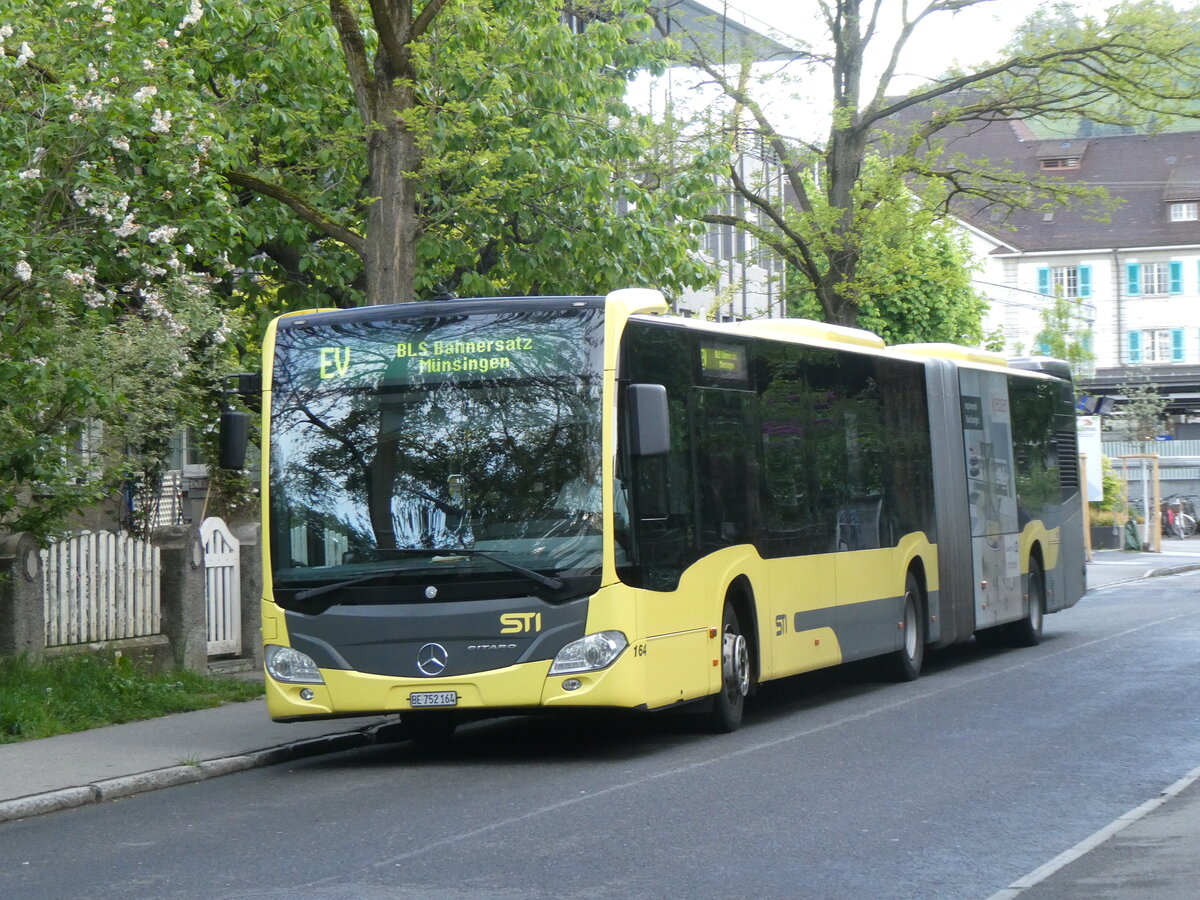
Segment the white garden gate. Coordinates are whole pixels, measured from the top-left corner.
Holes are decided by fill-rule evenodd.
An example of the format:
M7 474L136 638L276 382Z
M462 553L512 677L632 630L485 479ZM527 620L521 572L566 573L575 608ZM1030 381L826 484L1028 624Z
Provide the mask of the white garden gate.
M240 542L230 531L224 521L218 518L207 518L200 526L204 555L208 653L212 656L241 653Z

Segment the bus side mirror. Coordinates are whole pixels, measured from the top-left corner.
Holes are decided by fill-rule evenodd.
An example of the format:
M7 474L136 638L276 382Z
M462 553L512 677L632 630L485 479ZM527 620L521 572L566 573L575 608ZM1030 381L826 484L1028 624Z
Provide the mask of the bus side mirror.
M627 389L627 398L630 420L630 452L633 457L663 456L669 452L671 444L669 411L665 386L656 384L630 384Z
M233 410L224 410L220 415L218 464L221 469L230 470L244 470L248 441L250 414Z

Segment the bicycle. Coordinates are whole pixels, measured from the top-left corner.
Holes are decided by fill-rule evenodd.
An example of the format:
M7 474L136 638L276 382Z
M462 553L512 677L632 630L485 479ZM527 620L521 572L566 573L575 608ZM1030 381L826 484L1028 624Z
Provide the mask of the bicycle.
M1194 507L1189 499L1172 496L1164 500L1161 505L1163 533L1181 539L1189 538L1197 532L1197 521Z

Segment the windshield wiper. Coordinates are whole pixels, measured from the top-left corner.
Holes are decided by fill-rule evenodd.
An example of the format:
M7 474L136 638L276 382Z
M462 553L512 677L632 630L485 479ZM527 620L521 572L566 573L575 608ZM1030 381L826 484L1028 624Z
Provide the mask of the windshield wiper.
M419 549L396 549L388 552L406 555L423 556L430 555L461 556L479 556L490 560L546 588L557 591L565 587L565 582L559 578L545 575L494 555L489 552L464 548L423 548ZM293 599L301 602L352 586L408 570L398 567L370 572L354 578L322 585L295 593Z
M443 548L429 551L419 551L437 554L444 554L448 556L459 555L469 555L483 557L499 564L543 586L556 591L562 589L566 583L561 579L553 576L546 576L540 573L494 555L490 552L463 548L455 549Z
M402 568L390 568L369 573L350 579L331 583L300 591L294 595L293 600L304 601L351 586L404 571Z

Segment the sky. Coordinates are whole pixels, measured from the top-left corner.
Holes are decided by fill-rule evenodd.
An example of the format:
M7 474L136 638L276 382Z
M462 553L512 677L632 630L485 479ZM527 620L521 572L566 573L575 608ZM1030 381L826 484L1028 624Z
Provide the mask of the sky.
M995 57L1010 38L1015 28L1037 8L1049 4L1042 0L984 0L978 4L955 13L936 13L920 24L910 38L897 72L911 76L891 86L893 91L903 91L916 87L922 77L931 78L955 64L974 65ZM817 29L823 31L817 0L700 0L715 10L729 9L731 18L746 17L747 24L757 28L762 24L802 38ZM1095 14L1114 4L1116 0L1080 0L1071 4L1083 12ZM885 10L896 11L900 8L900 0L885 0ZM910 9L924 5L918 0L909 0ZM890 50L891 42L880 40L880 44Z
M985 0L954 13L938 12L920 23L910 37L888 93L905 93L920 86L923 81L937 77L955 64L970 68L998 57L1018 26L1038 7L1047 5L1047 0ZM818 142L828 131L830 95L827 71L819 69L799 82L775 86L759 85L759 97L775 109L776 126L792 137ZM784 34L815 39L826 35L817 0L698 0L706 6L760 32L770 33L774 29ZM696 74L692 81L678 72L673 74L672 101L694 110L708 108L718 97L712 85L697 88L694 83L707 81ZM872 43L878 56L868 57L863 83L864 98L872 94L894 38L882 32ZM1117 0L1076 0L1066 3L1084 14L1100 15ZM903 0L883 0L885 11L897 16ZM929 0L908 0L910 9L925 5ZM1197 0L1174 0L1179 5L1193 3Z

